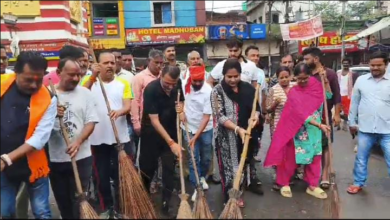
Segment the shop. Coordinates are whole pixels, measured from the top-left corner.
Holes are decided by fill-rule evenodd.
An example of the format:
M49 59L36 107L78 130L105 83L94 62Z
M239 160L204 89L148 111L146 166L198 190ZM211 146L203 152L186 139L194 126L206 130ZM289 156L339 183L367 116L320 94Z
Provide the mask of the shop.
M204 57L205 29L205 27L173 27L171 28L165 28L133 29L126 29L126 39L127 47L132 51L134 56L139 57L147 57L150 49L162 49L164 45L171 44L176 45L176 51L177 59L181 61L186 61L188 52L192 50L196 50Z
M318 38L318 48L322 51L324 55L322 60L325 66L336 70L341 68L341 53L342 43L341 36L336 32L324 32L324 34ZM352 65L358 65L363 62L364 62L365 52L367 48L367 42L364 38L363 40L355 41L345 42L345 56L352 61ZM303 41L299 41L298 45L300 54L303 50L311 46L315 45L315 40L307 40ZM345 39L353 37L357 33L352 32L346 33Z

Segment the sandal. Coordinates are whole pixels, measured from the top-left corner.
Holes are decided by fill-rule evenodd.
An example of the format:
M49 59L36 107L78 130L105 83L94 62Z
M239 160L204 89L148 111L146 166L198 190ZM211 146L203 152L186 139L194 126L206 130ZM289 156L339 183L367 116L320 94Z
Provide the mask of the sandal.
M322 180L324 181L321 181L320 186L322 189L329 189L330 187L330 182L326 180Z
M348 193L351 194L356 194L362 190L362 187L353 185L350 185L347 190Z
M244 202L242 198L240 198L237 202L237 203L240 208L244 208L245 206Z
M290 198L292 197L292 194L290 186L283 186L280 190L280 192L283 197Z
M327 197L327 195L325 191L324 191L319 187L317 187L313 190L312 190L308 187L306 191L307 194L308 192L308 194L313 196L319 199L326 199Z

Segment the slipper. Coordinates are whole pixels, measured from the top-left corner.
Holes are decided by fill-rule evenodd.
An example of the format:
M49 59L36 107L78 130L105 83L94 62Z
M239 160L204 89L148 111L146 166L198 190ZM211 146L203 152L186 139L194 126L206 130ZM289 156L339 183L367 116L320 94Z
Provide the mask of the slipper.
M362 190L362 187L353 185L350 185L347 190L348 193L351 194L356 194Z
M292 198L292 194L290 186L283 186L280 190L281 195L284 197L288 198Z
M322 189L329 189L330 187L330 182L326 180L322 180L324 181L321 181L320 186Z
M326 199L327 197L327 195L325 191L324 191L319 187L317 187L313 190L312 190L308 187L306 191L307 194L308 192L308 194L313 196L319 199Z

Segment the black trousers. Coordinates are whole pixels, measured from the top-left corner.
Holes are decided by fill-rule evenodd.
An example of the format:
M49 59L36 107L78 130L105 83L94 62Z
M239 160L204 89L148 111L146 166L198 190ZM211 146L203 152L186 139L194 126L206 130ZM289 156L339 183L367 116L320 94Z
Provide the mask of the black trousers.
M53 193L55 198L62 217L62 219L80 219L79 205L79 201L77 197L77 190L75 182L74 174L71 162L65 162L61 163L51 162L50 165L51 172L50 173L50 180ZM76 161L83 192L87 190L89 183L90 178L92 174L92 156Z
M111 208L113 208L119 212L119 206L118 202L119 194L119 185L118 152L116 145L111 145L103 144L101 145L92 145L93 161L93 169L96 181L101 209L105 211ZM130 153L129 144L124 144L124 149L130 160ZM111 178L114 182L114 199L113 196L112 191Z
M175 156L172 152L170 148L167 144L153 128L142 128L141 135L141 142L139 163L142 174L143 181L145 186L148 191L154 175L158 167L158 158L161 157L162 165L162 181L163 185L162 200L163 204L165 202L169 203L172 193L174 187L175 179ZM176 135L173 139L177 140Z

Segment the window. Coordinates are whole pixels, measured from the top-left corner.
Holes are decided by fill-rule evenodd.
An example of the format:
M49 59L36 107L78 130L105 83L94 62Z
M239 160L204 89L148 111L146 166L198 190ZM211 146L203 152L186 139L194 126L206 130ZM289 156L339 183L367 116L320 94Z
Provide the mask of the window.
M253 23L257 23L257 19L255 19L254 21L253 19Z
M272 14L272 23L277 24L279 23L279 15L277 14Z
M91 5L93 5L93 17L119 17L118 13L118 3L95 3L95 2Z
M263 16L260 16L259 19L259 23L263 23Z
M152 26L161 26L174 25L174 16L173 3L171 2L152 2L153 9L152 16Z

